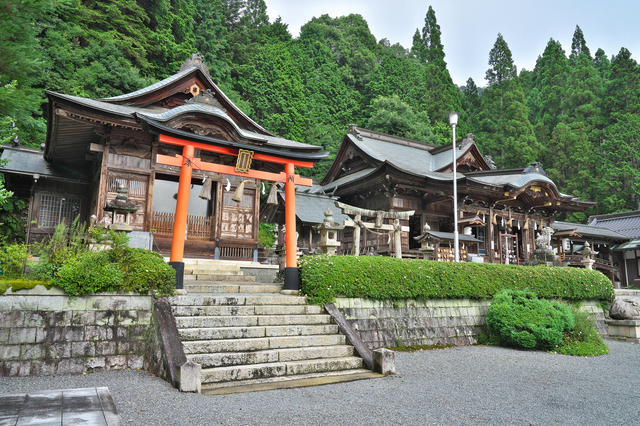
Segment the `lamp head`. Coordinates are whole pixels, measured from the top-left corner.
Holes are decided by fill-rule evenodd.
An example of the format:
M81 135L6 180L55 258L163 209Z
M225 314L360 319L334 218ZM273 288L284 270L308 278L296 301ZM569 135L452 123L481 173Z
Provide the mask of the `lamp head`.
M450 125L454 126L457 125L459 116L461 114L458 112L452 112L448 114Z

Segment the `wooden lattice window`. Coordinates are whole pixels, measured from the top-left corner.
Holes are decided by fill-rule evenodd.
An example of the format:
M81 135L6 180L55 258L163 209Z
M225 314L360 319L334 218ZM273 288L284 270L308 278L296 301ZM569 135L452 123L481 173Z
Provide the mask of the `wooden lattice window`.
M81 208L81 199L64 195L50 194L41 194L39 214L38 217L38 225L41 227L55 227L64 221L67 226L80 214Z

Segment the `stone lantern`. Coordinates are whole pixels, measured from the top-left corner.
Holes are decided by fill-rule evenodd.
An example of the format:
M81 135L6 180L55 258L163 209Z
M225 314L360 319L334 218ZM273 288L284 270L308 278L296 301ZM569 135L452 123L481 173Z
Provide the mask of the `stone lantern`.
M431 260L433 252L435 251L435 245L439 243L440 239L436 237L429 233L430 229L429 225L426 222L423 228L423 234L419 236L414 238L416 241L421 243L420 252L422 253L425 260Z
M332 210L328 209L324 212L325 217L322 223L312 228L320 231L320 242L316 245L323 250L324 254L335 255L337 246L338 248L341 244L337 239L337 231L344 229L344 226L339 224L334 221Z
M581 261L585 266L585 268L589 269L593 269L593 264L595 263L594 256L600 253L593 250L592 250L589 243L587 242L586 241L583 250L577 252L578 254L582 254L583 257Z
M109 229L120 231L130 232L133 230L133 226L129 224L131 213L135 213L141 206L134 203L128 200L128 190L125 186L120 184L117 189L118 194L115 199L107 204L104 208L105 212L111 212L112 222L109 226ZM123 222L117 222L116 219L120 214L125 218Z

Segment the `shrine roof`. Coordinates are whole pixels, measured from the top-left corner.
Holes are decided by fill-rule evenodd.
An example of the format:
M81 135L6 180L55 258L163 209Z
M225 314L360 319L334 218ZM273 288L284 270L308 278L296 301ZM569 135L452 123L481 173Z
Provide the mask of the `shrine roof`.
M153 92L168 86L188 75L196 71L198 68L194 66L178 72L169 77L136 91L116 96L100 99L103 101L124 101L133 99Z
M352 182L356 181L369 175L375 172L379 168L369 168L345 176L333 181L329 184L316 186L312 187L309 191L310 193L331 192L338 187L342 186L347 185Z
M329 208L333 213L334 222L342 224L351 217L340 212L340 209L336 207L334 203L337 199L325 195L304 193L296 192L295 197L296 216L304 223L315 224L322 223L325 217L324 212ZM277 192L284 202L286 198L284 192Z
M541 174L535 173L522 174L522 173L515 174L507 170L505 174L493 174L486 176L481 175L482 171L477 174L473 173L467 173L466 176L467 180L485 185L494 186L510 186L514 188L522 188L535 181L547 182L555 187L554 181Z
M268 134L261 134L242 128L223 110L216 106L196 103L191 104L186 104L170 109L155 107L138 107L128 106L104 102L100 100L73 96L49 91L45 92L51 97L55 97L88 107L101 112L134 119L137 117L143 116L156 122L166 122L182 114L195 113L200 113L221 118L232 125L237 132L243 137L250 140L264 143L264 146L269 146L275 148L287 148L299 150L303 150L318 151L321 147L289 140Z
M37 174L43 177L48 177L65 180L89 182L90 178L81 172L59 164L50 163L44 159L42 150L37 149L33 149L21 147L16 147L2 146L3 151L0 160L10 160L4 167L0 167L0 172L28 175L32 176Z
M421 236L428 235L437 238L441 240L449 240L454 241L455 237L454 233L450 232L428 231ZM480 240L470 235L460 233L458 236L459 241L477 243L481 243L485 241ZM420 242L420 239L415 239L419 242Z
M622 234L603 227L593 226L567 222L555 222L551 225L553 229L558 231L571 230L576 230L583 238L592 238L609 240L615 242L621 242L629 240L631 238Z
M592 216L589 219L589 224L593 226L600 226L617 232L631 238L640 238L640 210L613 214Z
M317 152L321 147L299 143L277 138L271 138L270 142L263 145L252 145L245 143L225 140L206 136L202 136L194 133L172 128L151 119L142 114L136 115L142 120L144 130L161 133L183 139L215 145L250 150L264 154L285 158L316 162L324 159L328 156L329 152ZM284 147L295 149L295 151L285 151L278 149ZM311 150L314 152L300 152L301 148L303 150Z
M428 177L439 180L452 180L451 173L442 174L435 171L452 164L453 158L450 150L433 155L429 152L434 146L406 140L399 138L385 138L383 134L362 131L358 137L350 132L348 136L353 144L374 160L387 163L398 169L414 175ZM457 159L463 155L465 151L456 151Z

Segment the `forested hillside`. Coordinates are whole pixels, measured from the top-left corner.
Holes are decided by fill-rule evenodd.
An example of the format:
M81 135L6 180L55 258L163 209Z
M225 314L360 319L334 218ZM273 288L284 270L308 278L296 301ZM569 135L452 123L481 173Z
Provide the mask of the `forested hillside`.
M246 113L270 131L286 138L323 146L333 154L310 173L322 178L337 150L349 123L433 144L449 143L452 134L446 115L453 110L462 113L457 135L473 132L484 155L491 155L499 168L520 167L539 160L562 192L599 202L592 214L640 209L640 67L624 47L613 55L598 49L592 55L580 27L576 27L570 51L551 38L532 71L516 70L507 41L498 33L494 48L487 52L488 66L484 83L469 79L464 87L455 87L448 70L435 11L430 6L421 29L416 29L410 48L375 39L361 15L314 18L302 27L298 38L293 38L281 19L270 20L264 0L115 0L111 1L47 0L0 0L0 140L4 143L18 137L21 144L35 146L43 142L46 128L43 111L44 89L80 96L99 98L131 92L175 73L182 62L196 50L204 56L213 80Z

